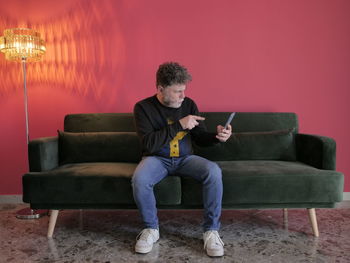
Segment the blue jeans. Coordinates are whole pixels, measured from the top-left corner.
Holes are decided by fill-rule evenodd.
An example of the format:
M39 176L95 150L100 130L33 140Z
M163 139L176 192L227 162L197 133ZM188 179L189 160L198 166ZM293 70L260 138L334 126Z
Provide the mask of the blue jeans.
M176 158L168 158L156 156L152 156L144 157L137 167L132 178L132 183L134 199L140 212L146 228L150 228L157 229L159 224L158 221L156 203L153 187L168 175L176 174L183 176L189 176L202 183L203 189L204 222L203 227L204 231L213 230L219 230L220 226L220 220L223 188L222 183L222 175L221 170L217 164L206 159L195 155L187 155L187 156Z

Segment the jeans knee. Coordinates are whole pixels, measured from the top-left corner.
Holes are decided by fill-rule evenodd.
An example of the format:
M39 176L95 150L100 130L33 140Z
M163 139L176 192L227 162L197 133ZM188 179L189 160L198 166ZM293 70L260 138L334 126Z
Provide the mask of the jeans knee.
M209 180L212 181L221 181L222 179L222 171L220 167L214 162L210 162L208 165L208 170Z
M135 190L135 189L139 189L148 185L150 184L145 180L145 176L140 176L140 174L135 173L132 178L131 181L132 188Z

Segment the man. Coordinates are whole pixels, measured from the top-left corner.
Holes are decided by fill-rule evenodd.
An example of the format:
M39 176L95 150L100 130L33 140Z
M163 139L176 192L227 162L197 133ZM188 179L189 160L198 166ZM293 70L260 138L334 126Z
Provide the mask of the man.
M232 130L230 125L226 130L222 125L217 125L217 134L207 132L203 122L205 118L201 117L195 103L189 98L185 97L186 84L192 79L186 68L174 62L170 62L160 65L156 75L157 94L138 102L134 108L134 114L137 132L142 142L143 156L133 175L132 182L134 198L142 217L145 228L137 237L135 248L136 253L147 253L151 251L154 243L159 239L159 228L156 204L153 187L168 175L176 174L184 176L189 176L201 182L203 187L204 225L203 230L204 248L209 256L224 256L223 243L219 235L222 195L222 177L221 170L217 164L206 159L192 154L192 140L201 145L209 145L225 141L231 136Z

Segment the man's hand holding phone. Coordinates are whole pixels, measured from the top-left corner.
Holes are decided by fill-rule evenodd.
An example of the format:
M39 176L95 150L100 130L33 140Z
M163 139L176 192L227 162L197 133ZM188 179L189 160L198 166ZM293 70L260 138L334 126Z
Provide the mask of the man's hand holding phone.
M232 134L232 127L230 124L232 120L235 115L235 111L234 113L231 113L227 121L226 122L225 126L219 125L217 127L217 133L216 138L221 142L226 142Z
M217 128L217 133L216 138L221 142L226 142L232 134L232 128L230 124L229 124L225 130L225 127L221 125L218 125Z

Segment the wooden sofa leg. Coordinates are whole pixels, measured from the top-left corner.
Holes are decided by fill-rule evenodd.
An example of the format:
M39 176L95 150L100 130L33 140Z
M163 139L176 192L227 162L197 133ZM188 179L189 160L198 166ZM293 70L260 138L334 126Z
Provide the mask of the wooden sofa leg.
M288 209L283 209L283 218L284 222L288 222Z
M283 224L285 229L288 230L288 209L283 209Z
M48 231L47 236L48 238L52 238L54 230L58 215L59 211L60 210L50 210L50 217Z
M319 233L318 228L317 221L315 208L309 208L308 210L310 222L311 222L313 232L315 237L319 237Z

